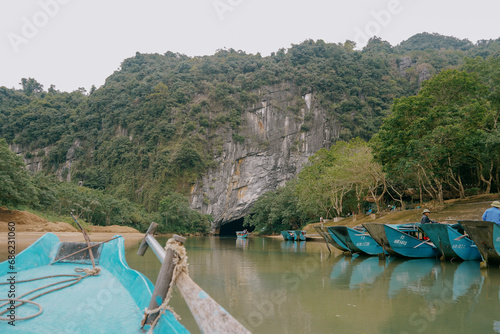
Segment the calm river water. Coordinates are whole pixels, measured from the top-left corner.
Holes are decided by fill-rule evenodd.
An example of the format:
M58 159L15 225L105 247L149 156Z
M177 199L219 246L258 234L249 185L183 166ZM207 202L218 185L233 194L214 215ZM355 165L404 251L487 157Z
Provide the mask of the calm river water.
M390 259L381 261L376 257L347 257L333 250L331 256L324 242L294 242L268 238L250 238L246 240L226 237L189 237L186 243L190 275L201 287L253 333L500 333L500 269L479 270L479 262L445 263L432 259L418 259L410 260ZM139 270L155 282L160 266L159 262L149 249L144 258L136 255L138 245L127 249L126 257L130 267ZM193 333L200 333L180 293L176 291L171 304L182 318L181 322ZM158 238L161 244L165 244L166 239Z

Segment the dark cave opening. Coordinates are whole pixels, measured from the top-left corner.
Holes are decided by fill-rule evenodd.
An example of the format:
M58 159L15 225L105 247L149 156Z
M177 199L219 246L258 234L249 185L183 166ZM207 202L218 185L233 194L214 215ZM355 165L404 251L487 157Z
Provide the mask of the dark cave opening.
M250 232L254 231L254 226L250 226L244 227L243 225L244 221L244 217L226 223L222 225L221 224L219 235L222 236L236 236L236 231L242 231L246 229Z

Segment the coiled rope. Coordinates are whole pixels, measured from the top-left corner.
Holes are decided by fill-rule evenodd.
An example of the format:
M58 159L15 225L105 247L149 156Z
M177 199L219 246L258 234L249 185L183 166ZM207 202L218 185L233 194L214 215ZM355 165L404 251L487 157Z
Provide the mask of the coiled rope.
M83 268L75 268L75 272L84 273L86 275L72 274L65 274L45 276L21 281L16 281L16 284L29 282L58 277L73 277L73 278L49 284L32 290L16 298L10 299L0 299L0 301L4 301L6 303L0 304L0 309L10 304L14 301L20 303L16 305L14 302L14 307L17 308L27 303L32 304L38 307L39 311L35 314L24 317L16 318L16 320L27 320L35 317L39 315L44 311L41 305L32 301L35 299L49 293L69 287L78 283L85 278L91 276L98 276L101 268L95 267L91 269ZM59 284L68 283L68 284L48 290L28 299L24 299L22 298L40 290L59 285ZM10 309L7 309L0 312L0 315L7 313ZM9 321L12 319L6 318L0 318L0 320ZM11 283L6 282L4 283L0 283L0 285L6 285Z
M175 318L179 321L181 320L180 316L176 314L172 307L168 305L172 295L173 288L179 275L184 272L184 273L189 274L186 249L184 247L181 243L172 238L167 241L165 248L164 248L166 252L170 248L173 252L173 263L175 267L173 273L171 282L169 288L165 297L162 303L158 308L152 309L146 308L144 312L146 314L153 314L159 312L158 316L156 318L153 322L148 332L150 334L152 334L155 327L162 315L168 310L173 314Z

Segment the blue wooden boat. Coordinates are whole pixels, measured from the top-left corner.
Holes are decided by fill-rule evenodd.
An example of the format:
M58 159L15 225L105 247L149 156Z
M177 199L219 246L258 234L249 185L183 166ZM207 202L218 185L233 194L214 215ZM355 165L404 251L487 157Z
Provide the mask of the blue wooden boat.
M471 239L464 235L464 228L459 224L449 224L442 223L438 224L424 224L420 225L420 228L436 247L438 247L442 255L442 260L472 260L479 261L481 260L481 256L475 243Z
M402 224L396 225L384 224L368 223L362 225L379 245L389 254L396 256L410 258L425 258L436 257L440 255L440 252L436 246L430 242L423 239L423 233L418 230L420 223L410 224Z
M329 231L326 227L315 226L314 228L324 239L327 243L332 245L336 248L342 251L348 252L349 250L346 245L344 245L342 241L335 235Z
M246 231L238 231L236 232L237 238L247 238L248 234L248 232Z
M306 231L293 231L294 235L294 240L297 241L306 241Z
M22 300L33 299L22 306L18 304L14 312L3 313L0 317L15 316L15 326L10 325L5 321L0 322L1 332L6 333L59 333L64 332L93 333L97 332L114 333L140 333L144 310L148 306L154 287L150 280L139 272L129 268L125 260L124 245L122 236L94 248L95 261L100 269L98 276L87 276L83 273L76 272L75 269L93 269L88 259L75 255L76 259L69 258L63 262L52 263L62 255L65 248L76 243L62 243L53 233L47 233L22 252L16 255L13 264L7 261L0 263L0 282L6 282L10 279L16 279L14 297ZM154 329L154 333L189 333L176 319L171 312L166 311ZM34 297L50 289L63 286L68 283L57 284L24 296L29 291L51 284L67 280L75 281L81 277L77 283L62 289L48 293L37 298ZM0 298L14 298L8 292L13 289L9 285L0 285ZM0 303L4 305L0 312L10 305L9 300L2 299ZM38 304L43 311L37 316L24 320L20 319L32 316L40 312L34 303ZM48 276L52 277L26 282L22 281Z
M384 252L383 248L367 233L365 228L360 228L356 229L344 226L331 226L327 228L330 232L336 235L338 239L342 240L348 249L352 253L359 253L367 255L376 255Z
M295 239L295 235L292 231L286 230L288 231L281 231L281 235L282 235L284 240L287 241L293 241Z
M492 222L473 220L462 220L457 222L462 225L469 236L476 245L481 255L486 266L491 266L498 267L500 264L500 226Z

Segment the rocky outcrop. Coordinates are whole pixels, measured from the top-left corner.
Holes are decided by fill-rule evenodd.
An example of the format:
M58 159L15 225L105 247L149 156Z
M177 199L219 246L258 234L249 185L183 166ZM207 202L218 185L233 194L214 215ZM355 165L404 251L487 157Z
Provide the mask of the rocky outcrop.
M297 100L297 93L286 86L272 88L262 96L261 103L244 112L244 123L240 128L239 135L244 137L244 142L238 143L233 140L230 132L224 135L222 154L216 158L218 166L212 169L193 186L190 199L192 208L201 212L212 215L214 219L213 231L217 232L221 225L245 216L251 207L261 195L280 186L297 175L310 156L322 148L330 146L333 138L338 138L339 127L334 120L328 118L326 112L317 105L313 94L308 94Z

